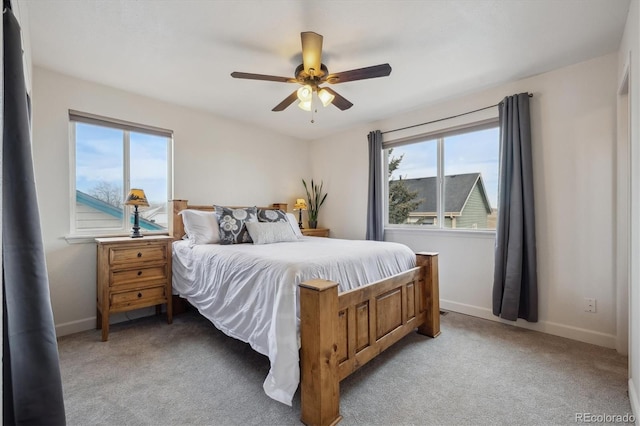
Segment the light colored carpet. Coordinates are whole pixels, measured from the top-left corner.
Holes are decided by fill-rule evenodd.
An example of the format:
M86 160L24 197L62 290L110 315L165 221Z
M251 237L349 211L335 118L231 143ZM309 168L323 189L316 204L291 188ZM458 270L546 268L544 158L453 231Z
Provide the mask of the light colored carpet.
M442 335L435 339L412 333L341 383L341 424L388 425L523 425L576 424L576 413L623 415L631 412L627 391L627 359L613 350L455 313L442 316ZM68 425L300 425L300 397L296 394L292 408L274 401L263 394L262 383L269 369L268 358L255 352L247 345L224 335L196 313L190 312L175 317L173 325L167 325L164 317L151 317L112 325L109 342L101 342L98 329L59 338L60 361Z

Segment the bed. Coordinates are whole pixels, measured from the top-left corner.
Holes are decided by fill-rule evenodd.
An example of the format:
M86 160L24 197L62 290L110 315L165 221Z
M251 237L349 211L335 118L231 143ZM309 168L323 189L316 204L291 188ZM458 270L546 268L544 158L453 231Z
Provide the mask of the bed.
M185 230L180 212L184 210L213 211L214 206L190 206L186 200L172 200L173 217L171 233L175 239L173 246L173 291L193 305L218 328L230 336L249 343L255 350L269 357L271 368L263 386L268 396L289 405L299 383L301 394L301 420L306 424L334 424L341 420L339 409L339 382L394 343L417 328L419 333L434 337L440 334L437 253L413 253L403 245L392 243L341 240L315 237L301 237L293 241L268 244L195 244L184 240ZM261 209L286 211L286 204L279 203Z

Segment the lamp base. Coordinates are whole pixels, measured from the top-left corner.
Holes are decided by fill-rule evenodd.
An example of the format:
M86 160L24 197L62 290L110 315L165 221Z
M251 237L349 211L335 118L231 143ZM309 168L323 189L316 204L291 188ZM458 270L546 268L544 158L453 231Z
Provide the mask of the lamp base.
M134 207L134 224L130 237L133 238L142 238L143 236L140 232L138 207L136 204Z

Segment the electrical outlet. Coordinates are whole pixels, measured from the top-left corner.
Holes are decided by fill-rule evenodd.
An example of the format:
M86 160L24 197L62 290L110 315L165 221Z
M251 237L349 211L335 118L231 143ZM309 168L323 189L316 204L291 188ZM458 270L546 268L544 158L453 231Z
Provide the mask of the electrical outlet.
M594 298L585 298L584 301L584 311L587 312L595 313L596 311L596 299Z

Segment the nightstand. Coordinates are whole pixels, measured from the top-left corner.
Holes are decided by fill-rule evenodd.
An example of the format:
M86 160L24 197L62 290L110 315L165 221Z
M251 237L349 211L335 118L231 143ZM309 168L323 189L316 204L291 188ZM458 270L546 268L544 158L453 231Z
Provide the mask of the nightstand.
M108 341L109 325L109 317L111 313L123 312L150 306L156 306L156 314L160 313L161 305L166 303L167 323L172 324L171 243L174 239L169 236L146 236L141 238L120 237L108 238L96 238L97 246L97 321L96 328L102 329L102 341Z
M309 228L305 228L300 230L304 236L329 237L329 233L330 229L326 228L315 228L313 229Z

